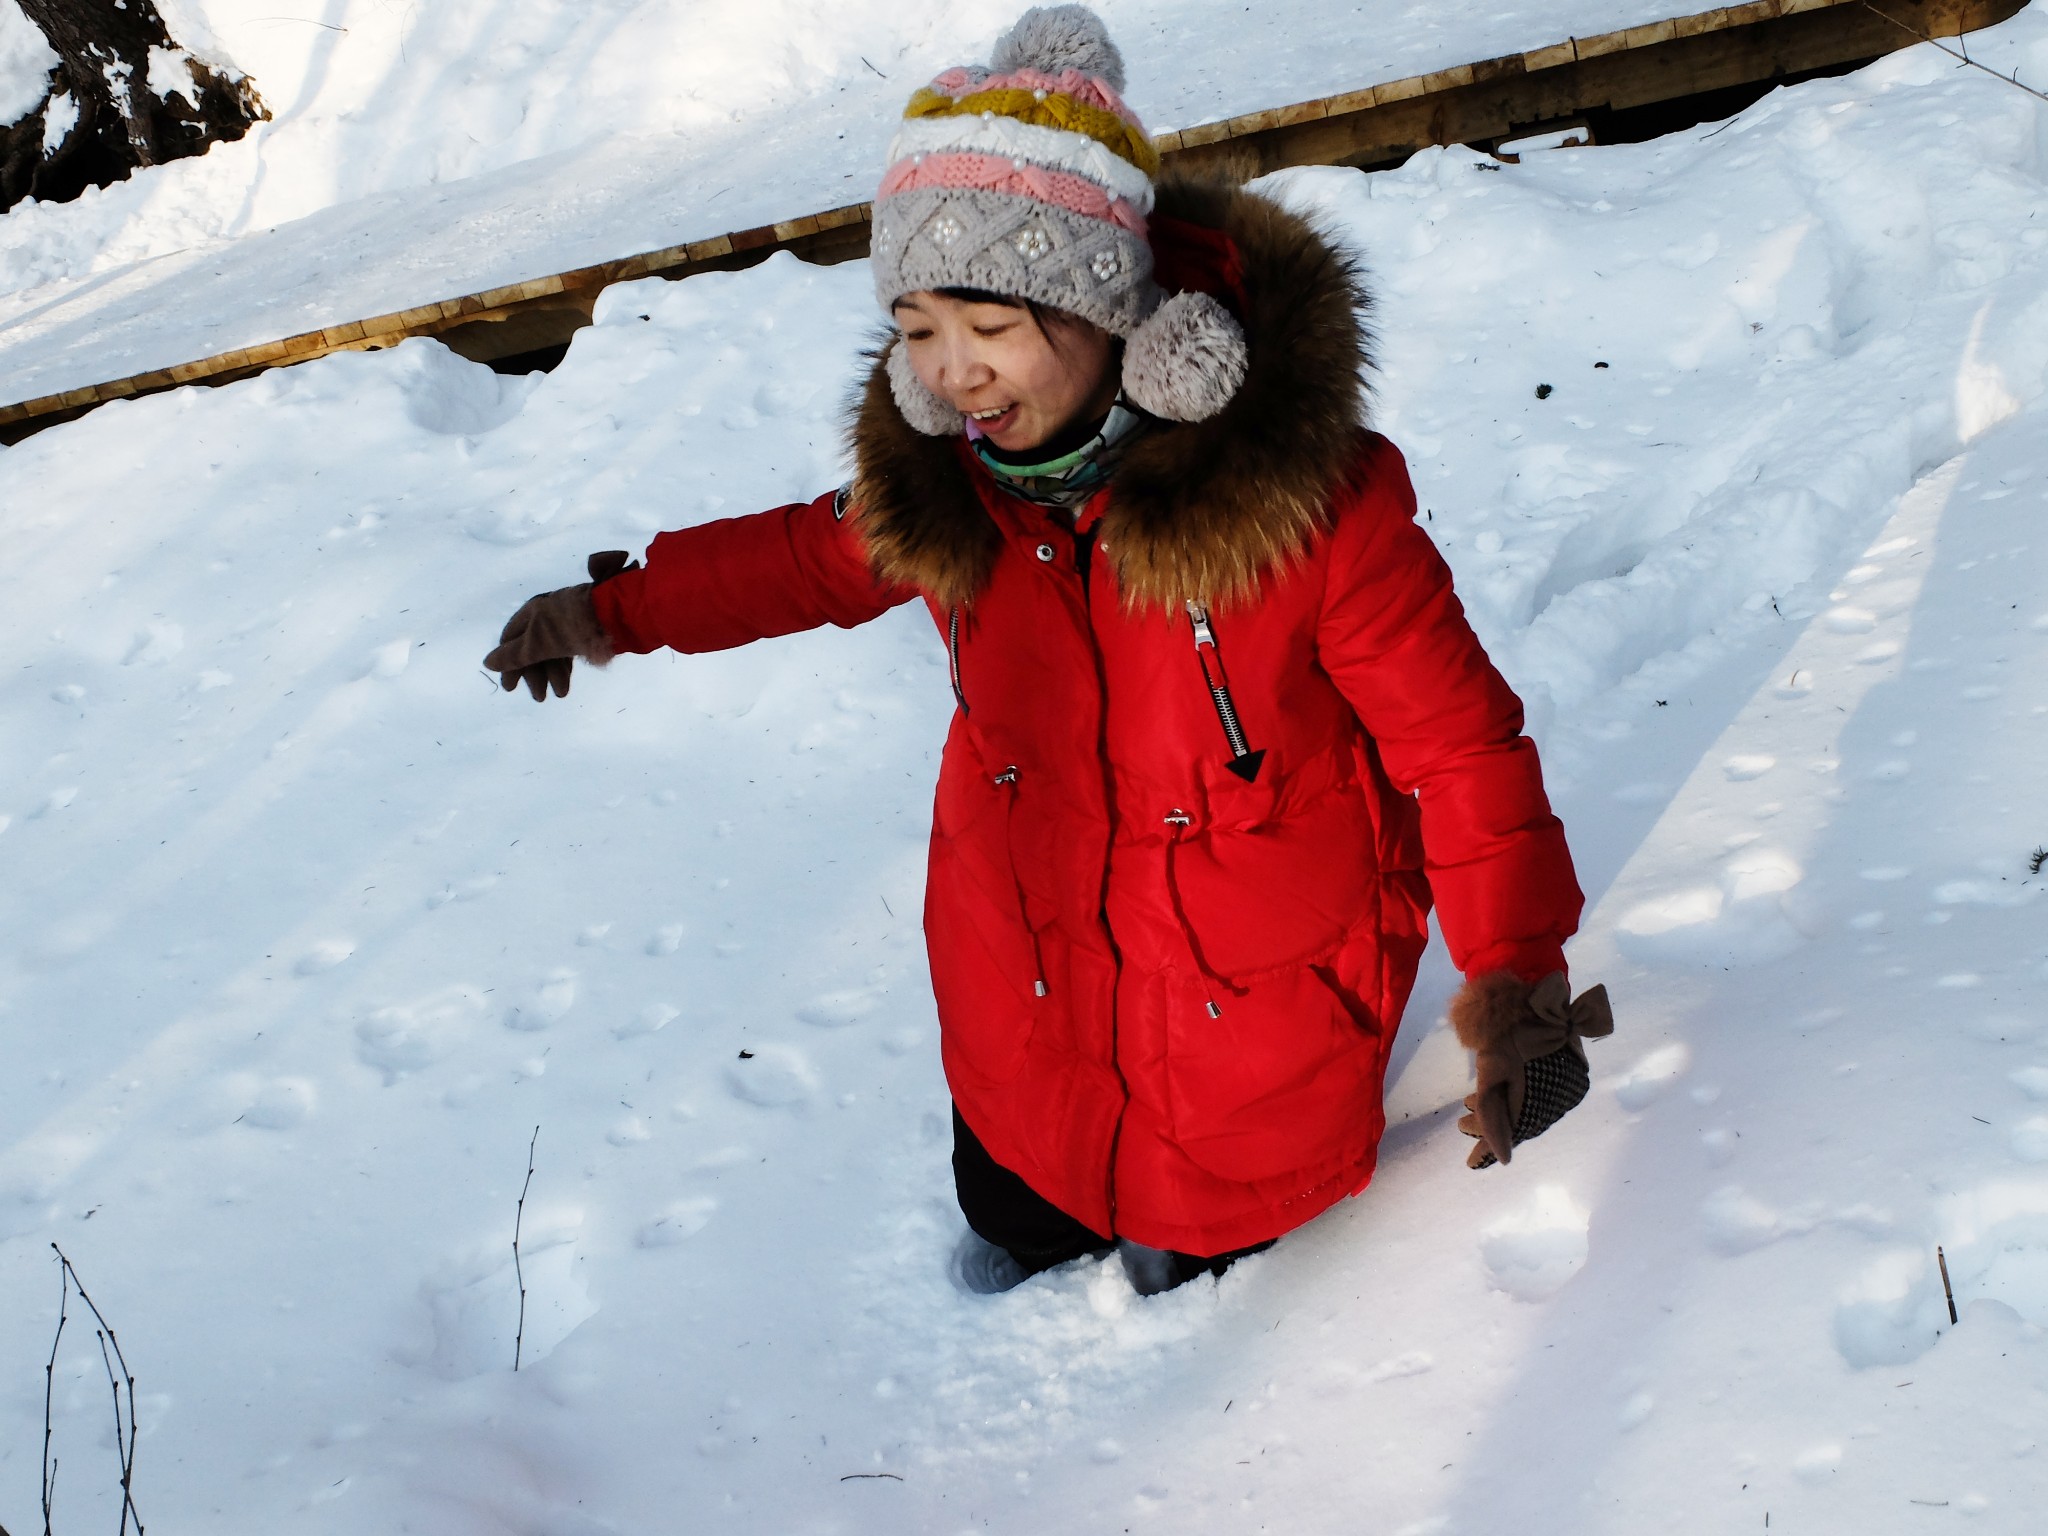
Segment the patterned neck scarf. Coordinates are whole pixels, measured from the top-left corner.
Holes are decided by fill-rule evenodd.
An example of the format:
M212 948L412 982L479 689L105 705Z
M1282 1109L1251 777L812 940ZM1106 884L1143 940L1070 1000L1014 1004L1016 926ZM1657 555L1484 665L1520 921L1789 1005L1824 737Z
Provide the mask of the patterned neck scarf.
M1019 464L997 456L997 452L969 420L967 433L977 457L1005 490L1035 504L1074 514L1109 480L1126 447L1150 418L1128 408L1120 398L1097 430L1081 446L1038 463Z

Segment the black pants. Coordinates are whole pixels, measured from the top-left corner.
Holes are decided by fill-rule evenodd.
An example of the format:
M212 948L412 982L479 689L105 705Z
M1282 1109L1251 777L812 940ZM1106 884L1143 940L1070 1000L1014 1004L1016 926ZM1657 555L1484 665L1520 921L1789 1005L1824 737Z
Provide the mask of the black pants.
M1085 1255L1103 1252L1113 1246L1113 1241L1066 1214L1032 1190L1021 1177L997 1163L962 1119L956 1107L953 1112L954 1146L953 1161L958 1201L969 1226L986 1241L1008 1250L1026 1272L1034 1274ZM1167 1252L1178 1284L1206 1273L1220 1276L1236 1259L1272 1246L1272 1240L1213 1257Z

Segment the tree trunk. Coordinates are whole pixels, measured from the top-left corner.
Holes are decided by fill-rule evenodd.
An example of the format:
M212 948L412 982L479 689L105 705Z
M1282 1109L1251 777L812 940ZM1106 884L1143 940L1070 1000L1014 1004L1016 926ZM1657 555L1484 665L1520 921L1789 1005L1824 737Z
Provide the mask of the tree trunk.
M23 12L42 32L60 61L44 106L10 128L0 129L0 212L27 196L57 202L75 197L88 186L104 186L141 168L204 151L212 143L240 139L251 123L269 117L252 83L238 72L196 59L173 40L152 0L16 0Z

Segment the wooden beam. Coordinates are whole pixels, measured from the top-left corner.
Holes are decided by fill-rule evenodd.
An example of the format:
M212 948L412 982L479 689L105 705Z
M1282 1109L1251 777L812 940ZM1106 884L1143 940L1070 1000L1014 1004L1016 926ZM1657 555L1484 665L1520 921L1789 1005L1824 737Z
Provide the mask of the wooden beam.
M1387 166L1431 144L1493 144L1515 132L1604 110L1619 111L1870 59L1912 44L1911 31L1945 38L1999 23L2023 8L2027 0L1876 0L1876 9L1860 0L1750 0L1740 4L1611 32L1158 135L1161 157L1177 170L1225 167L1241 175L1311 164ZM403 310L0 408L0 442L9 442L103 403L191 383L223 383L337 351L377 349L411 336L437 336L472 360L488 362L565 343L590 321L597 293L616 282L747 267L782 249L824 265L867 255L873 207L859 203Z

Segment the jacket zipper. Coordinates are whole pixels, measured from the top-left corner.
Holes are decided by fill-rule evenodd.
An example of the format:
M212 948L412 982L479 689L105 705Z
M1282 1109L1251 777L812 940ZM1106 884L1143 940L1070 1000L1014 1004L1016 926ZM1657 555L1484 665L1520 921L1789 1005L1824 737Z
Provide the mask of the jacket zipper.
M1075 567L1080 583L1083 615L1095 667L1098 692L1106 718L1107 682L1100 640L1094 625L1091 582L1093 559L1102 522L1100 515L1089 522L1085 509L1074 516ZM1110 1235L1115 1236L1118 1201L1115 1174L1124 1116L1120 1111L1110 1139L1105 1195L1110 1218ZM1114 805L1114 794L1108 779L1106 721L1098 726L1098 744L1104 769L1106 803ZM1120 1044L1115 1008L1112 1003L1111 1069L1122 1083L1118 1055ZM1106 874L1100 921L1121 970L1121 956L1107 919Z
M1229 688L1228 681L1207 604L1191 598L1186 605L1193 631L1197 658L1232 755L1228 770L1248 783L1256 781L1266 752L1251 748Z
M963 690L959 647L960 625L960 610L956 605L948 612L947 639L951 685L962 716L972 714Z

